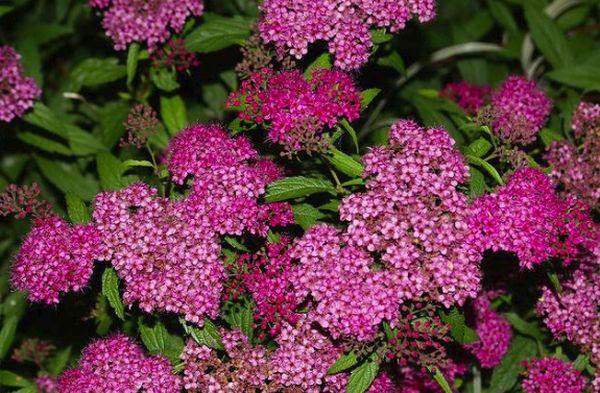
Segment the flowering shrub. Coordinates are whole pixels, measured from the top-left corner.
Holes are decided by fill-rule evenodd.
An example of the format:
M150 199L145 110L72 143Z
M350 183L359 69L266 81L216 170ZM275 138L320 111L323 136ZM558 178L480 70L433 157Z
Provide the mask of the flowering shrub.
M600 393L600 112L597 55L600 8L594 2L479 0L107 0L41 2L12 0L0 4L0 257L0 391L55 393L205 393L451 393L455 392Z

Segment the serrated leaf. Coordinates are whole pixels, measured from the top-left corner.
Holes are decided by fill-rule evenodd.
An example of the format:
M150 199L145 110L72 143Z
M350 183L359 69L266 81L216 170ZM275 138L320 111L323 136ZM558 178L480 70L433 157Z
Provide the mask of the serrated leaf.
M472 196L479 196L484 194L487 186L485 182L485 178L484 174L475 168L471 167L470 168L469 193Z
M173 91L181 87L176 78L176 74L169 70L161 68L157 70L152 68L150 75L153 82L158 88L164 91L169 92Z
M234 45L242 45L250 34L250 24L248 20L239 16L231 17L218 16L213 14L205 15L205 22L189 34L185 41L186 48L191 51L206 53L214 52L228 47Z
M351 372L346 389L346 393L364 393L368 389L375 378L379 370L379 360L377 354L373 353Z
M127 67L118 64L118 59L114 58L108 58L104 59L96 58L88 58L75 67L71 74L71 78L73 85L73 90L77 91L82 87L93 87L116 81L123 78L127 75Z
M47 138L40 135L28 132L22 132L17 134L17 138L26 143L41 150L43 150L47 152L60 154L68 156L72 155L73 153L68 147L56 141Z
M180 336L170 334L164 325L160 321L156 321L152 327L146 325L141 319L138 325L141 338L145 346L152 355L162 355L166 357L174 364L179 361L179 357L183 349L184 343Z
M389 42L393 37L393 35L386 32L386 29L374 29L370 31L371 35L371 40L375 45L380 44L387 42Z
M375 88L370 88L372 89L367 89L363 91L360 93L361 99L361 108L362 110L366 109L369 105L381 91L381 89Z
M352 367L358 363L358 359L353 351L348 353L343 353L329 368L327 372L330 375L338 373L348 369Z
M172 97L167 97L161 96L160 101L160 110L161 116L170 135L175 135L187 125L187 116L185 104L179 94Z
M23 118L26 122L37 126L56 135L60 136L66 139L68 138L66 130L64 127L64 122L46 106L40 102L36 102L32 111L26 114Z
M335 188L331 182L327 180L316 178L312 178L301 176L297 176L280 179L270 184L267 188L265 199L268 202L273 202L293 199L319 193L323 193L327 192L331 193L335 193Z
M468 147L470 151L471 151L473 155L480 158L484 156L490 151L493 146L492 145L487 139L483 138L478 138L478 139L472 142Z
M134 79L137 70L140 48L140 43L135 42L130 45L128 50L126 67L127 73L127 85L130 87Z
M123 168L120 160L108 152L100 152L96 158L96 163L101 185L104 190L120 190L124 185L122 177L122 172Z
M516 383L520 370L520 366L522 361L528 360L536 354L537 348L535 341L523 336L516 336L513 340L506 354L499 365L494 368L491 379L489 393L501 393L509 391Z
M17 374L7 370L0 370L0 386L20 387L24 387L32 385L32 382L21 376Z
M89 222L90 216L87 207L84 202L79 196L72 192L67 192L65 196L67 208L68 213L70 221L74 224L83 224Z
M336 168L343 173L351 177L358 177L362 175L364 168L362 164L358 162L348 155L334 148L330 148L326 157L329 162Z
M574 56L570 49L565 35L551 18L536 5L528 1L524 2L524 11L528 26L533 40L548 62L555 68L560 68L570 66L574 63Z
M466 325L466 319L463 313L456 307L452 307L449 312L440 312L441 319L451 327L450 331L451 335L457 342L462 344L472 342L479 340L479 338L473 329L472 329Z
M220 350L224 349L220 336L215 325L209 319L205 319L202 327L198 327L187 324L184 319L179 319L186 333L190 335L198 344L204 345L210 348Z
M309 65L304 73L304 77L307 79L311 78L314 71L318 69L331 69L333 65L332 62L331 55L328 53L324 53L318 57Z
M326 216L318 209L309 204L301 204L292 206L292 211L294 215L295 223L301 226L305 230L313 225L320 219Z
M242 305L237 304L230 308L224 315L224 319L230 324L232 328L236 328L240 330L247 336L250 341L252 341L254 336L253 323L253 308L252 303L247 302Z
M33 156L38 167L47 180L60 189L63 193L72 192L86 201L90 200L98 193L98 183L93 178L83 175L76 165L49 160L40 156Z
M119 278L116 272L113 268L107 268L104 272L102 278L102 292L115 312L115 313L121 320L125 320L124 307L119 290Z

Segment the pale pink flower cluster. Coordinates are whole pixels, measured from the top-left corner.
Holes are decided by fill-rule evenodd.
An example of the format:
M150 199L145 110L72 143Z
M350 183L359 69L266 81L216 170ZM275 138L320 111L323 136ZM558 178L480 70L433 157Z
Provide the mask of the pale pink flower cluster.
M480 233L484 249L512 252L516 254L522 267L529 269L551 258L561 258L567 263L586 250L590 250L597 238L597 227L587 212L587 208L570 198L564 200L557 197L549 177L539 170L532 168L523 168L516 171L509 179L507 184L494 193L483 196L474 201L471 224L473 231Z
M559 188L562 195L574 195L581 199L591 207L598 206L600 202L600 105L585 102L581 102L574 114L572 125L577 141L576 146L566 141L557 141L548 147L545 158L552 167L550 175Z
M108 37L112 38L115 50L125 50L131 42L145 42L151 52L160 44L168 40L172 32L179 33L182 29L188 17L202 15L204 7L202 0L87 0L90 6L103 11L102 25Z
M549 357L534 359L527 364L527 376L522 382L522 387L525 393L554 393L558 392L565 393L579 393L583 392L586 385L586 380L579 371L575 370L570 363L562 361L558 359Z
M36 84L33 78L24 76L24 70L20 61L21 57L11 46L0 46L0 121L9 122L16 118L21 117L27 109L31 108L35 99L41 95L41 90Z
M49 304L58 303L61 293L78 291L87 286L93 272L94 261L97 257L100 244L100 237L98 231L92 225L81 225L71 226L63 220L56 216L37 219L17 255L12 269L11 282L13 287L18 290L27 291L29 300L37 302L44 302Z
M243 82L239 91L232 93L226 104L229 107L240 107L239 119L261 123L269 123L269 139L284 146L289 151L305 150L318 150L324 142L319 139L325 127L331 127L344 118L351 122L359 117L361 102L360 93L350 75L338 70L318 69L313 71L307 80L298 70L275 72L269 69L263 69L254 73Z
M552 101L537 87L535 82L520 76L513 75L508 77L499 88L492 94L491 103L494 114L493 130L505 142L528 144L535 141L537 134L546 122L552 108Z
M66 371L58 378L58 393L87 393L110 392L135 393L142 391L151 393L179 393L181 389L181 379L171 373L171 365L167 359L159 356L148 357L138 345L122 334L116 334L107 338L95 341L90 344L84 349L77 367Z
M226 358L222 357L217 351L206 346L198 344L192 340L188 341L182 355L182 360L185 364L184 375L184 388L191 392L244 392L248 391L275 392L299 389L303 392L314 393L320 392L324 386L328 392L343 392L347 379L347 375L341 374L330 376L326 374L328 369L343 352L336 347L324 336L316 330L310 327L308 320L304 319L296 325L286 324L276 340L280 347L271 352L261 345L252 346L245 335L238 330L231 331L221 330L220 333Z
M47 375L43 375L35 378L35 383L40 393L58 393L58 383L56 379Z
M289 53L299 59L307 54L309 44L322 40L328 43L330 52L335 56L335 66L348 70L360 68L368 59L372 45L370 27L385 27L394 32L405 28L407 22L414 16L421 22L428 22L436 16L434 0L271 0L265 0L261 5L262 16L259 22L260 33L264 41L275 45L279 54Z
M476 325L475 330L479 337L478 341L471 343L465 344L465 347L475 355L483 368L492 368L500 363L509 347L512 336L512 331L509 322L492 309L490 299L486 293L482 293L478 298L473 301L473 309L475 313Z
M400 386L401 388L400 393L443 393L442 389L439 385L433 378L430 372L426 370L419 370L409 367L402 367L400 370L401 381ZM457 363L449 359L445 365L439 368L447 381L452 385L453 381L458 377L465 374L467 371L467 366L461 363Z
M469 208L467 197L456 189L458 185L467 181L470 172L461 154L454 146L454 142L444 129L436 128L426 129L409 120L401 120L391 127L390 148L377 147L363 157L367 192L351 194L340 205L340 218L349 223L345 237L349 246L362 248L372 253L380 253L386 278L399 298L404 300L417 299L426 296L447 306L464 303L467 298L476 296L480 288L479 263L482 257L478 237L468 228Z
M581 260L575 269L560 279L562 290L559 294L548 285L542 286L542 293L537 305L537 311L556 339L566 338L582 348L585 352L590 352L593 362L600 366L600 317L598 313L600 306L600 256L590 255Z

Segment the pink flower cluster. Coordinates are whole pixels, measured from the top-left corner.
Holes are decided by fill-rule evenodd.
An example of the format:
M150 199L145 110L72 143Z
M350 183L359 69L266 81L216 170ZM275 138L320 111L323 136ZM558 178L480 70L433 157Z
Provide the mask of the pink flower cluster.
M480 232L484 249L501 250L515 253L519 259L521 267L529 269L551 258L561 258L567 263L584 251L592 248L597 238L597 227L587 212L587 208L570 198L564 200L557 197L550 179L542 171L532 168L523 168L516 171L510 178L507 184L494 193L483 196L474 201L470 227L476 232Z
M475 115L481 107L485 105L488 100L492 90L489 86L480 86L464 81L453 83L446 84L440 92L440 96L452 100L469 115Z
M128 43L145 41L150 52L156 49L157 45L167 41L171 35L171 30L177 33L181 31L187 18L191 15L198 16L202 14L204 6L202 0L89 0L88 2L91 7L99 9L104 11L102 23L108 37L112 38L115 50L126 50Z
M140 391L159 393L178 393L181 389L181 379L171 373L171 366L168 360L159 356L146 356L141 347L122 334L116 334L108 338L99 340L88 345L83 351L81 359L76 368L65 371L58 379L58 392L65 393L86 393L111 392L136 393Z
M21 117L27 109L31 108L35 99L41 95L41 90L36 84L33 78L24 76L23 66L20 62L21 57L11 46L0 46L0 121L9 122L17 117Z
M590 353L593 362L600 366L600 318L597 313L600 306L600 256L590 255L581 260L578 267L560 280L562 290L559 294L548 285L542 287L542 293L537 305L537 313L543 317L545 323L556 339L566 338L579 346L585 351Z
M474 300L473 304L476 320L476 331L480 339L479 341L473 343L465 344L465 347L475 355L483 368L492 368L499 364L503 358L509 346L512 336L512 332L509 322L502 317L492 309L489 297L484 293Z
M35 383L39 392L42 393L58 393L58 384L55 378L51 377L47 375L43 375L35 378Z
M401 382L400 384L402 393L443 393L442 389L439 385L433 378L431 374L425 370L418 370L408 367L402 367L400 370ZM452 385L452 382L458 377L465 374L467 371L467 366L461 363L457 363L451 360L448 360L447 364L440 368L442 373L447 381Z
M311 328L308 320L304 320L295 326L286 324L277 340L279 347L274 351L268 351L263 345L252 346L239 330L229 331L221 330L221 337L227 358L223 358L217 351L206 346L198 344L192 340L188 341L182 355L182 359L185 365L184 374L184 388L191 392L243 392L250 391L273 392L301 389L302 392L315 393L320 392L325 385L328 392L343 392L347 377L342 374L328 376L327 371L331 364L340 356L341 352L324 336L316 330Z
M33 302L58 303L60 294L65 292L78 291L87 286L93 272L94 261L98 256L98 250L100 246L100 237L98 232L92 225L83 225L71 226L63 220L55 216L50 216L36 221L16 257L12 270L11 283L16 290L28 291L28 298Z
M230 107L241 107L239 119L261 123L268 122L270 126L268 136L273 142L281 144L289 151L305 150L310 151L322 149L325 141L320 140L324 127L332 127L342 118L352 121L359 117L361 99L353 79L350 75L338 70L317 69L312 72L308 80L298 70L277 72L267 69L263 69L254 73L242 83L241 89L231 95L226 105Z
M205 315L215 318L218 312L225 272L220 255L220 234L240 235L246 231L263 237L271 225L286 225L294 221L288 204L273 204L259 205L257 199L264 191L265 186L280 174L272 162L258 159L258 155L245 138L231 139L221 127L197 125L184 130L173 139L167 151L166 161L175 182L183 183L188 175L194 175L191 193L185 198L176 202L156 196L157 191L139 182L119 192L106 192L97 196L94 206L94 222L101 232L106 252L101 259L110 261L126 284L124 299L126 303L139 302L140 307L148 312L159 310L184 314L186 319L195 323L201 323Z
M554 393L558 392L565 393L582 393L586 385L586 380L578 371L573 368L571 364L555 358L546 357L544 358L535 359L528 363L527 368L527 376L522 382L522 387L525 393Z
M507 78L500 87L492 94L491 103L494 114L493 130L505 142L528 144L535 141L537 134L546 122L552 108L552 101L537 87L535 82L520 76L512 76Z
M581 102L574 114L572 125L577 141L577 146L565 141L557 141L548 147L545 158L552 167L551 177L559 187L562 194L576 196L592 207L600 205L600 154L597 153L600 149L600 105L585 102Z
M377 376L373 381L371 385L367 391L367 393L403 393L403 391L390 376L387 372L380 372Z
M265 0L260 7L263 14L259 22L260 33L264 41L275 44L280 56L287 52L299 59L306 55L309 44L321 40L327 41L331 53L335 55L335 65L342 69L357 69L367 62L372 45L370 31L371 26L388 28L394 32L405 28L407 22L414 16L421 22L427 22L435 17L435 0L399 0L395 1L383 0Z
M362 248L371 252L380 254L386 281L391 282L392 290L402 300L415 300L426 296L447 306L464 303L467 298L476 296L480 288L479 263L482 257L478 237L474 237L468 225L469 206L465 195L457 191L457 186L467 181L469 172L468 167L459 151L455 149L453 139L441 128L426 129L409 120L401 120L391 127L389 148L377 147L363 157L367 192L351 194L340 205L340 218L349 223L345 237L349 246Z

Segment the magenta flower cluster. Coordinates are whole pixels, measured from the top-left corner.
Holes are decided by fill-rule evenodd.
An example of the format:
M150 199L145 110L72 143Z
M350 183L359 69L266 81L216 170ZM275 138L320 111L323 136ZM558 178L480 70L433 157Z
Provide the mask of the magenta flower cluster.
M484 249L512 252L518 256L521 267L529 269L549 259L562 257L567 263L581 253L591 249L596 238L597 227L588 213L587 207L570 198L562 200L555 194L554 187L548 176L539 170L532 168L524 168L516 171L509 179L507 184L494 193L480 197L473 204L471 228L481 234L481 239Z
M579 393L583 392L586 385L586 380L578 371L573 368L571 364L555 358L547 357L544 358L534 359L527 364L527 376L522 382L522 387L525 393L554 393L558 392L565 393Z
M277 339L279 347L271 352L261 345L252 346L245 335L238 330L229 331L221 330L221 339L227 358L220 357L218 352L204 345L200 345L192 340L188 341L181 356L185 365L183 381L186 390L192 392L248 392L252 391L271 392L298 390L303 392L316 393L320 392L322 387L331 392L343 392L347 378L344 374L329 376L326 371L342 352L338 349L323 335L311 327L308 320L304 319L296 325L286 324Z
M329 52L335 55L335 65L342 69L349 70L358 69L368 61L372 43L369 28L374 27L388 28L393 32L403 29L408 21L414 16L421 22L428 22L436 16L434 0L399 0L395 1L381 0L265 0L260 7L262 14L259 24L261 36L265 42L274 44L280 56L287 53L299 59L307 53L309 44L320 40L328 42Z
M343 201L339 208L341 220L349 222L345 237L349 246L360 247L372 253L380 253L385 272L385 280L390 281L396 296L404 300L417 300L424 295L446 306L463 303L468 298L476 296L480 288L479 263L481 259L480 241L468 227L469 208L466 196L457 190L458 185L467 181L469 170L461 154L455 149L453 140L444 129L436 128L426 129L409 120L402 120L393 125L390 132L390 148L376 147L363 157L367 192L352 194Z
M512 76L508 77L499 88L492 94L491 103L494 114L493 130L500 138L506 142L516 143L525 145L535 141L537 134L546 122L552 108L552 101L537 87L535 82L520 76Z
M93 342L84 349L77 367L66 371L58 378L58 386L57 391L61 393L86 393L111 392L136 393L140 391L159 393L179 393L182 385L180 377L171 374L171 365L167 359L159 356L148 357L138 345L122 334L116 334L106 338Z
M572 128L576 138L582 138L591 131L597 131L600 126L600 104L596 104L588 102L582 101L578 106L575 111L572 118Z
M21 57L11 46L0 46L0 121L9 122L16 118L21 117L27 109L31 108L35 99L41 95L41 91L32 77L25 77L23 67L20 61Z
M101 241L98 230L90 225L81 225L71 226L63 220L55 216L50 216L36 221L23 243L16 257L12 269L11 284L16 290L28 291L28 298L32 301L51 304L59 302L59 297L61 293L78 291L87 286L93 272L94 261L98 256Z
M243 82L239 91L232 93L226 105L241 108L239 119L269 124L268 139L280 144L290 151L304 150L313 151L323 147L320 137L325 127L332 127L342 118L352 121L359 117L361 101L359 91L350 75L338 70L317 69L306 79L298 70L277 72L267 69L263 69L254 73Z
M488 86L480 86L464 81L453 83L446 84L440 92L440 96L452 100L469 115L475 115L489 100L492 89Z
M102 24L108 37L112 39L115 50L125 50L128 44L135 42L146 42L149 51L153 51L159 45L168 40L173 32L180 33L188 17L202 15L204 6L202 0L88 0L90 6L103 11Z
M507 351L512 337L512 331L509 322L492 309L489 295L483 292L478 298L473 301L473 309L475 313L476 325L476 332L480 339L473 343L465 344L465 347L476 356L483 368L492 368L500 363Z

